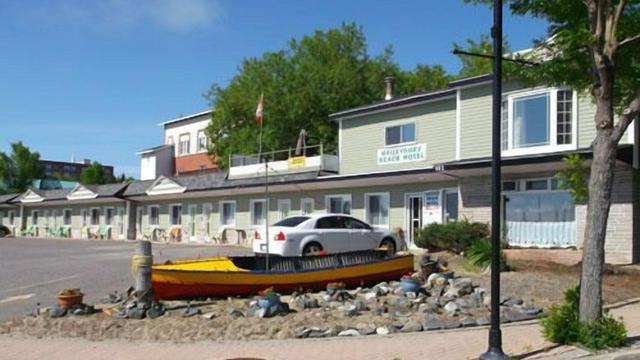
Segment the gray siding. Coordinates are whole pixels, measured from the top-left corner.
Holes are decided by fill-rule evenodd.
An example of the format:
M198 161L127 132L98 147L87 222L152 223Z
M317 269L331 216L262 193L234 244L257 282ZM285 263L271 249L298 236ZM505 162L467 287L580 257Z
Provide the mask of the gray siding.
M395 110L348 119L342 121L341 158L340 170L342 174L349 174L426 167L449 160L455 159L456 105L455 99L447 99L440 101L414 106L408 108ZM384 148L385 127L411 122L415 122L416 132L416 144L426 144L426 160L395 164L377 165L377 151Z

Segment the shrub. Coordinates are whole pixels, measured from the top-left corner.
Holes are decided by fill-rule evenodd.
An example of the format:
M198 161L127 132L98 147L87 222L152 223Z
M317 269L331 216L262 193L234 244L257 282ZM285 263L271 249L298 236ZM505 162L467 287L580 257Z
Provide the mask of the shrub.
M474 241L465 251L464 256L468 264L476 267L485 268L491 264L492 251L492 246L490 241L486 239ZM501 248L500 250L500 257L501 269L506 270L506 257Z
M447 250L451 250L457 252L465 251L471 244L481 239L486 239L490 233L488 225L483 223L472 223L465 219L461 221L443 224L434 223L427 226L420 230L416 238L416 244L423 248Z
M565 303L560 305L555 305L550 308L548 316L541 321L543 335L548 340L560 344L566 344L579 343L590 349L595 350L622 346L626 340L627 332L623 322L606 313L603 316L599 321L585 323L580 322L578 313L579 305L579 286L565 290Z

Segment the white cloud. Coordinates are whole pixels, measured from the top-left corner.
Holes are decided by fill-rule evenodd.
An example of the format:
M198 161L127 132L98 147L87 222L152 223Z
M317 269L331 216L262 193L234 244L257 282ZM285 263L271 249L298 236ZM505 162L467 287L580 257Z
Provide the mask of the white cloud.
M41 22L88 27L95 27L113 29L129 29L135 27L143 27L152 26L175 32L185 32L210 27L220 22L223 16L223 11L216 0L114 0L94 1L73 0L69 1L50 2L27 16L31 20L36 20Z

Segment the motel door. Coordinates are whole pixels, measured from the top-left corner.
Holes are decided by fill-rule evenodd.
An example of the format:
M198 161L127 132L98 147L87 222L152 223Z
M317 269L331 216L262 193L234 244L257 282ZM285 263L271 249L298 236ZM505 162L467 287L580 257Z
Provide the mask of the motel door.
M407 215L408 223L407 246L410 248L415 248L415 239L417 234L422 227L423 217L423 199L422 194L417 194L415 195L407 195L407 207L408 217Z

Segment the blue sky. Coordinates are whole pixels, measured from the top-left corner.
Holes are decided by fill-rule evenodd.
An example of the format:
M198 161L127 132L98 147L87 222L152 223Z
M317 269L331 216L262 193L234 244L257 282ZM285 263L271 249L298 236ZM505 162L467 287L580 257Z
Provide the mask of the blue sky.
M116 166L116 172L138 177L137 150L160 144L162 140L159 122L206 109L208 105L202 95L212 83L226 84L234 75L242 59L285 47L290 38L338 26L344 21L353 21L364 27L371 54L377 54L387 45L393 45L396 59L403 68L413 68L417 63L442 64L453 73L461 66L451 53L452 44L487 33L491 23L491 12L487 7L468 5L461 0L166 0L41 1L33 0L18 1L0 0L0 150L7 151L10 142L21 140L46 159L61 160L88 158ZM505 30L513 49L528 48L532 39L544 36L545 25L542 21L506 15Z

